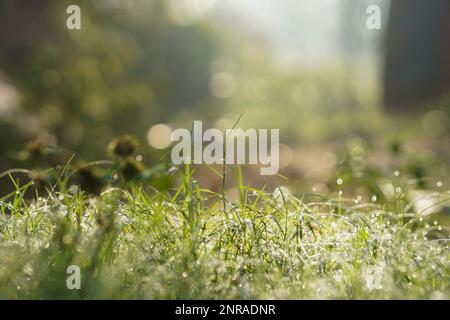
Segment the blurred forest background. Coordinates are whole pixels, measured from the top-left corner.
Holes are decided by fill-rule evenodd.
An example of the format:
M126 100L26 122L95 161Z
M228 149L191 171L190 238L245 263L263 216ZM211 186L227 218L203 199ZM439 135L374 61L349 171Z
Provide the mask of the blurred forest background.
M405 162L414 178L430 175L448 179L449 141L449 100L445 93L449 88L450 45L447 1L402 1L372 0L356 1L346 0L292 1L171 0L125 1L116 0L19 2L12 0L2 0L0 4L0 171L18 167L36 168L42 165L42 157L48 165L64 165L74 152L77 160L93 161L106 158L106 146L114 137L127 133L133 134L142 143L138 160L152 166L167 160L170 130L181 127L189 128L194 120L203 120L206 127L230 128L243 113L238 126L244 128L280 128L281 174L290 179L271 177L278 182L293 185L310 183L315 191L327 190L332 185L326 178L341 176L345 170L367 170L371 175ZM66 6L76 3L81 7L82 30L66 29ZM374 3L381 8L382 30L368 30L366 8ZM208 170L198 169L207 188L219 183ZM248 180L255 183L261 179L249 169ZM407 154L400 160L393 157L400 152Z

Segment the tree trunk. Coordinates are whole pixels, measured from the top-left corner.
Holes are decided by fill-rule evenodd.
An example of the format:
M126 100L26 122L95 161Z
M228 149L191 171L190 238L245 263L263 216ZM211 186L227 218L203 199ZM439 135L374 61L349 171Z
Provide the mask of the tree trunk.
M418 105L425 100L450 91L450 0L393 0L391 4L389 24L386 37L386 50L384 76L384 106L389 110L397 109L404 110Z

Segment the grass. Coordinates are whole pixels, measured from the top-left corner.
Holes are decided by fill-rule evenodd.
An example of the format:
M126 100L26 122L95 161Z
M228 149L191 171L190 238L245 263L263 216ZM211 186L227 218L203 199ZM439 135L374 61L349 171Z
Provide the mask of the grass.
M381 199L364 203L339 192L325 197L314 194L291 195L280 187L271 193L245 186L241 182L242 173L238 170L239 201L229 202L222 192L217 193L203 189L192 177L190 167L179 173L180 187L171 193L149 192L143 183L132 183L122 187L109 187L96 196L67 185L63 171L57 183L58 187L48 191L45 197L37 194L31 199L25 197L31 190L33 182L21 185L8 173L17 190L2 198L0 204L0 299L44 299L48 298L91 299L264 299L268 298L281 299L450 299L450 270L449 229L434 222L433 215L423 216L413 210L400 194L393 200ZM66 285L68 265L78 265L81 269L81 290L68 290ZM441 196L448 200L450 194L442 191Z

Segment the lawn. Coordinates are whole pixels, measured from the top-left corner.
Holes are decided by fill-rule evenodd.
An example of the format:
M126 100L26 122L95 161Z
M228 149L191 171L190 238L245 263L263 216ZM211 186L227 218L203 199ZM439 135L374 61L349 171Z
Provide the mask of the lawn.
M450 194L437 187L433 193L439 200L418 211L414 205L420 198L407 202L405 195L407 187L396 187L394 196L390 198L382 193L367 200L341 191L325 195L310 193L291 194L286 188L275 188L272 192L245 186L237 178L238 201L229 200L223 191L215 192L205 189L191 176L194 170L188 166L171 170L179 186L167 192L151 191L145 183L129 181L123 184L107 185L97 195L68 184L69 177L79 169L67 166L51 171L57 182L43 194L38 193L35 180L20 185L17 176L21 170L12 170L2 174L2 179L10 179L17 190L1 198L0 251L0 298L29 299L36 298L111 299L294 299L450 299L450 228L438 222L439 212L429 213L429 209L448 201ZM80 289L67 289L72 265L80 267ZM234 170L238 177L243 173L238 168L217 172L223 179Z

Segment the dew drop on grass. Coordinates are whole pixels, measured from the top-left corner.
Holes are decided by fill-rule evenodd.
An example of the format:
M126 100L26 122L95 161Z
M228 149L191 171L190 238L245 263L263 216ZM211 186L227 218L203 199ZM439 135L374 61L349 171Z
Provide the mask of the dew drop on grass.
M398 193L399 193L403 190L399 187L396 187L395 191Z
M396 170L395 172L394 170L394 176L398 177L400 174L400 172Z
M438 188L442 187L443 184L442 181L438 181L437 180L436 185Z
M438 225L438 221L435 220L433 223L435 226Z
M338 178L336 182L338 186L339 185L342 185L343 183L343 179L342 178Z
M372 202L376 202L377 200L377 196L375 195L373 195L371 199Z
M77 189L79 189L77 185L71 185L69 188L69 192L72 194L76 194L79 190Z

